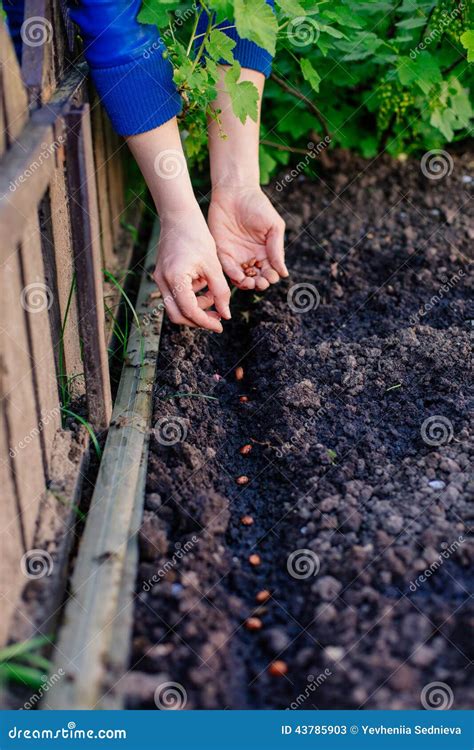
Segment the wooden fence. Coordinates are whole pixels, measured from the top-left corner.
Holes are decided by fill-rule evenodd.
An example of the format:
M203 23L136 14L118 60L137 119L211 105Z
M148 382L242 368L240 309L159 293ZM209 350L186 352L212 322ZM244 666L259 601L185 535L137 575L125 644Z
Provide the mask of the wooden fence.
M0 643L7 639L24 585L37 577L39 566L53 566L57 559L46 550L34 551L38 543L38 529L45 517L41 510L47 503L54 522L55 508L51 509L51 488L61 472L58 451L64 451L66 431L62 427L64 397L86 405L87 420L97 432L107 428L112 410L107 348L109 339L104 312L104 296L111 294L109 286L104 289L103 268L114 272L128 262L131 247L122 236L121 219L124 209L122 162L123 144L113 131L96 99L89 97L86 70L76 50L70 48L75 35L63 18L60 3L47 0L26 0L23 53L20 69L5 23L0 19L0 250L1 254L0 335L0 393L1 397L0 452L1 480ZM74 462L77 482L84 467L80 459L86 445L85 431L77 443ZM40 24L32 43L28 43L28 19ZM72 459L72 443L69 439L66 459ZM71 504L74 498L59 499ZM63 517L63 526L72 520Z

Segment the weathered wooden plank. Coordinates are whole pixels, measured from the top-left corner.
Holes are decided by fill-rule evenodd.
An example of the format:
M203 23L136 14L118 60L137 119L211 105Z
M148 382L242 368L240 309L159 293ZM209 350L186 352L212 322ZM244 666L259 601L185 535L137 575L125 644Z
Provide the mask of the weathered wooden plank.
M114 241L112 233L110 208L108 192L108 169L103 116L102 109L96 96L91 105L91 124L94 137L94 153L100 220L102 259L103 267L112 270L114 265Z
M0 407L0 481L2 489L0 503L0 509L2 521L0 528L0 547L2 551L0 558L0 607L2 615L0 619L0 646L5 644L9 631L11 619L16 606L19 593L25 580L21 570L21 559L24 553L19 504L10 463L6 421L4 409Z
M108 196L110 208L110 218L114 245L118 244L120 237L121 229L120 222L123 209L123 176L121 166L121 152L124 147L123 142L115 133L112 128L110 121L104 111L103 113L106 148L106 158L108 189Z
M100 245L100 233L89 114L89 106L85 105L80 109L66 114L68 129L68 179L72 233L74 252L81 336L84 343L83 358L88 410L88 418L93 427L99 430L106 429L110 421L111 409L111 397L107 349L105 339L104 310Z
M14 144L2 157L0 173L0 250L20 241L24 226L25 218L29 215L32 205L38 205L46 190L55 166L56 153L60 151L65 142L62 116L70 107L72 102L80 101L83 95L85 75L84 67L78 66L67 78L46 107L34 112Z
M38 217L34 212L27 222L21 244L20 261L22 272L24 305L27 313L26 317L31 363L36 399L38 424L40 428L40 437L47 477L49 478L49 467L53 442L56 430L60 427L61 421L58 386L52 342L49 311L54 301L53 291L45 282L41 235Z
M53 346L61 394L68 393L74 400L85 394L85 389L80 341L78 312L76 294L74 286L74 262L65 169L61 159L53 173L48 191L41 205L41 226L43 241L43 252L45 267L45 280L53 291L54 300L51 310Z
M56 81L53 42L54 33L51 12L50 0L25 0L25 11L24 16L25 20L22 27L22 64L21 69L23 80L27 90L30 105L37 107L49 100L54 90Z
M3 19L0 18L0 70L2 101L4 112L4 124L7 144L11 145L19 136L28 118L28 100L26 91L21 79L21 75L13 45Z
M2 266L3 283L0 298L0 317L2 324L0 335L2 358L2 398L10 443L9 448L22 517L23 533L26 545L31 547L39 504L45 488L45 475L40 436L41 428L38 422L38 410L34 385L34 373L29 346L27 322L28 308L40 304L45 292L38 290L38 295L32 296L24 291L22 281L19 248L14 248Z
M76 431L62 430L57 431L53 448L49 485L40 508L34 541L34 548L47 551L52 563L48 577L28 581L24 596L19 601L14 613L10 632L16 641L24 641L33 637L38 631L46 634L53 633L61 612L69 570L69 556L75 541L78 521L83 517L78 507L81 495L82 481L87 472L88 458L89 435L85 427L81 426Z
M142 336L135 326L132 331L109 432L71 583L71 597L67 603L64 621L55 652L55 669L62 668L67 677L47 694L47 709L90 709L113 700L113 679L118 679L125 666L130 635L131 573L125 566L129 563L135 565L132 538L136 533L139 510L143 502L143 469L146 464L147 435L150 428L152 396L162 317L159 312L146 327L147 336ZM146 303L154 286L144 270L136 311L143 325L152 312ZM156 250L156 232L149 249L145 268L153 264ZM108 671L109 662L113 665L112 672Z

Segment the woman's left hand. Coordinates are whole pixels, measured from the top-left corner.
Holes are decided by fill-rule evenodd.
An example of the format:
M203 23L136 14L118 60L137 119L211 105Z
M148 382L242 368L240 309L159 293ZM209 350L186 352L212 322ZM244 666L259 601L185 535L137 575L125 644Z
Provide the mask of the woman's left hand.
M229 187L214 188L208 216L209 228L216 244L218 256L224 271L233 283L240 289L249 289L264 290L271 284L288 275L284 259L284 241L285 223L260 187ZM242 265L253 261L255 258L258 264L251 266L256 270L248 275Z

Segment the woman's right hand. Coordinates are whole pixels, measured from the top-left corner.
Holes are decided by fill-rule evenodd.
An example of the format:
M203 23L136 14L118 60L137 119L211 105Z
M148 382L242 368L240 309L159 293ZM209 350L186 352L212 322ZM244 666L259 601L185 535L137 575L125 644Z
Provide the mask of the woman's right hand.
M162 295L165 308L172 322L176 324L203 328L220 334L223 330L220 318L230 319L230 291L217 256L216 247L197 202L188 209L163 213L160 218L161 227L158 248L158 257L154 277ZM209 309L215 306L215 311ZM208 289L198 296L201 291Z

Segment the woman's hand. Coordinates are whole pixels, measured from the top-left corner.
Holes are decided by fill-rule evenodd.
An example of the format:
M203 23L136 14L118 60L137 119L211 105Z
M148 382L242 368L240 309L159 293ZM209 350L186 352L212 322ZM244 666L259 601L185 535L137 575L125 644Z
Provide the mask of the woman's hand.
M230 291L217 256L215 244L198 205L188 210L162 214L157 264L154 274L154 278L162 294L165 307L172 322L178 324L204 328L218 333L222 333L221 317L228 319L231 317L229 306ZM207 287L207 291L197 294ZM215 312L208 309L214 306Z
M284 239L285 223L260 187L230 187L214 188L208 216L208 224L216 244L218 257L225 272L235 285L241 289L251 289L264 290L271 284L288 275L284 260ZM247 276L242 265L257 259L257 264L253 266L255 275Z

